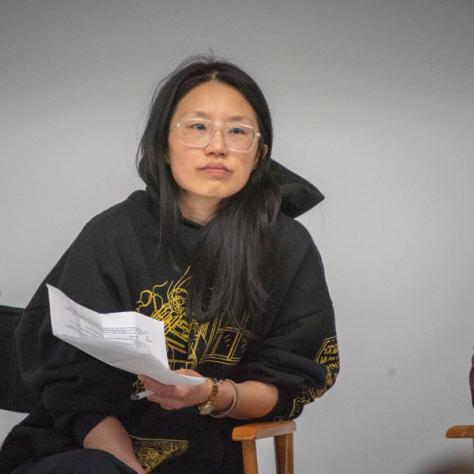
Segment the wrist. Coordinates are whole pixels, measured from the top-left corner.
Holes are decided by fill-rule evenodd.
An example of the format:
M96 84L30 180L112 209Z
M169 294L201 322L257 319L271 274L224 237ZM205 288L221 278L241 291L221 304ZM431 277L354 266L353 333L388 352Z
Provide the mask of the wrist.
M221 382L214 378L208 378L210 388L208 397L201 403L197 405L197 409L201 415L208 415L212 413L215 409L216 401L218 396L219 390L219 386Z
M223 395L220 400L220 403L216 403L216 408L210 415L216 418L222 418L230 416L233 416L238 409L239 397L239 392L238 385L230 379L225 379L221 384L220 392L224 394Z
M213 379L208 379L209 383L209 389L207 398L201 403L196 406L201 415L210 415L218 418L232 415L236 411L239 398L238 385L230 379L221 380Z

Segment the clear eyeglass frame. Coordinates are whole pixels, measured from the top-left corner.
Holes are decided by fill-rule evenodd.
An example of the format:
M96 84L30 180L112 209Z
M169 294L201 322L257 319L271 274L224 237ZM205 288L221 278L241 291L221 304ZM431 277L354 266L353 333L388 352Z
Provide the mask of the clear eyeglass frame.
M190 148L206 148L214 137L217 130L225 132L237 127L252 133L252 137L247 148L237 148L229 142L228 133L224 133L223 135L226 146L229 151L245 153L251 150L254 145L256 139L260 141L261 133L257 132L255 128L249 125L236 122L226 122L219 126L213 121L205 119L190 119L181 121L170 127L170 130L175 129L178 131L178 135L183 143ZM186 140L185 131L185 126L200 124L207 125L209 129L208 136L198 144Z

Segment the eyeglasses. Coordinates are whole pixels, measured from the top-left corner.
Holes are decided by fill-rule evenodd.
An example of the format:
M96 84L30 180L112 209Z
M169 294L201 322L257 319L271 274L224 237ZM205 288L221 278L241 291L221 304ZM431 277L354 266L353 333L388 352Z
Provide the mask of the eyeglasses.
M227 147L230 151L241 152L248 152L252 147L256 138L259 139L261 135L254 127L236 122L228 122L219 127L212 120L198 119L184 120L170 127L170 129L177 129L180 138L186 146L197 148L204 148L208 146L214 136L216 130L221 130Z

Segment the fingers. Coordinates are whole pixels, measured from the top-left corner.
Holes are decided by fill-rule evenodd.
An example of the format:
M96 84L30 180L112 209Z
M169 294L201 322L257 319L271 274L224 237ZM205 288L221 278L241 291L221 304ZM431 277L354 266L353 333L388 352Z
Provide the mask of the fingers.
M162 387L167 387L167 385L161 383L156 380L144 375L139 375L138 378L142 383L145 387L147 389L154 390L152 391L159 390L161 386Z
M166 385L161 383L146 376L140 375L139 378L146 390L150 390L154 393L147 397L148 400L159 404L163 408L169 410L178 409L194 405L197 403L195 399L196 397L195 386L178 384L180 385Z
M151 395L153 396L148 397L148 400L158 404L160 405L160 407L166 410L174 410L183 408L187 405L185 405L179 400L175 398L171 398L163 397L155 395Z
M201 377L201 375L197 372L193 370L184 368L182 368L177 370L176 371L176 372L182 375L186 375L190 376Z
M169 385L163 384L149 377L142 375L141 374L138 378L142 383L146 390L150 390L156 395L167 397L171 397L175 395L176 390L179 385Z
M180 409L186 407L193 406L203 402L209 396L209 384L190 385L186 384L170 385L166 385L144 375L139 375L139 379L142 383L146 390L151 390L153 394L147 397L148 400L159 404L162 408L167 410ZM189 369L178 369L176 372L186 375L195 376L202 376L198 373Z

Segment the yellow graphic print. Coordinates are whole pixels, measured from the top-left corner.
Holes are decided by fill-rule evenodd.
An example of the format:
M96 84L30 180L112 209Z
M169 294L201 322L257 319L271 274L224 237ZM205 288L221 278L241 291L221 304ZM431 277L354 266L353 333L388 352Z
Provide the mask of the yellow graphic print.
M185 305L188 292L186 287L191 278L188 267L182 276L175 281L167 281L156 285L150 290L145 290L141 292L136 311L164 322L168 356L171 369L185 368L194 369L200 364L207 362L229 365L234 365L238 363L247 342L238 329L228 325L223 320L222 316L212 321L200 323L194 320L188 321L186 317Z
M322 396L335 382L339 368L339 361L337 340L335 336L332 336L325 339L315 358L315 362L325 366L326 370L325 384L323 388L319 389L308 387L300 396L293 399L292 406L290 413L289 418L293 418L299 415L305 405Z
M189 358L196 364L199 356L199 364L209 362L227 365L235 365L240 361L243 350L246 346L247 342L238 329L223 323L223 317L220 317L210 322L206 322L201 324L194 321L191 325L192 340L190 341L189 352ZM243 320L245 325L246 319Z
M336 336L332 336L325 339L322 345L315 358L315 362L321 364L325 365L331 370L329 371L337 374L339 367L339 357L337 341ZM330 381L330 385L334 385L334 381Z
M152 318L160 320L164 322L166 340L167 344L168 357L171 369L175 368L177 362L181 360L181 355L187 352L187 345L189 337L189 324L185 317L185 303L187 295L187 291L186 286L190 279L189 266L183 276L176 281L166 281L163 283L155 285L151 290L145 290L141 292L136 311L140 313L146 313Z
M141 438L133 436L131 436L134 451L139 461L147 474L152 471L165 460L168 461L185 453L188 448L188 441L184 440L158 439Z
M206 363L213 363L229 365L237 364L240 360L248 342L235 327L227 325L222 316L212 321L200 323L194 320L189 321L186 317L186 299L188 294L187 286L191 278L189 266L182 276L175 281L170 280L155 285L150 289L143 290L137 303L136 311L164 322L165 337L170 368L174 370L181 368L195 369L200 365ZM147 472L151 472L154 468L164 461L182 455L188 448L188 440L176 440L132 437L134 451ZM136 392L143 390L143 385L137 379L133 386Z

